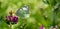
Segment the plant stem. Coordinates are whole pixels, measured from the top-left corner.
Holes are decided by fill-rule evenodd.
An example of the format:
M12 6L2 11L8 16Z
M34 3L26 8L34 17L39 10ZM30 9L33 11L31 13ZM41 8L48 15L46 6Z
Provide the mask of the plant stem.
M10 21L10 29L12 29L12 25Z

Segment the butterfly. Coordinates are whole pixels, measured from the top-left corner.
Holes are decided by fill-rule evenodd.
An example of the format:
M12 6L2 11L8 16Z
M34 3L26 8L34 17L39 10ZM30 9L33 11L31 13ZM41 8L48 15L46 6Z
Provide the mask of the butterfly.
M16 11L16 15L22 18L25 18L30 15L28 15L29 13L29 5L26 5L24 6L21 8L20 8Z

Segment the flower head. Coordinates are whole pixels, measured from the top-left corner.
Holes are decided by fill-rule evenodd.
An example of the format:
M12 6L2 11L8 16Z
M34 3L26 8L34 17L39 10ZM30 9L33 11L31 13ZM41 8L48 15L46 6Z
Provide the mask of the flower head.
M14 15L13 14L11 10L9 13L11 15L6 16L6 19L9 25L10 21L12 24L16 24L18 21L18 17Z
M44 25L43 25L39 28L41 29L45 29Z

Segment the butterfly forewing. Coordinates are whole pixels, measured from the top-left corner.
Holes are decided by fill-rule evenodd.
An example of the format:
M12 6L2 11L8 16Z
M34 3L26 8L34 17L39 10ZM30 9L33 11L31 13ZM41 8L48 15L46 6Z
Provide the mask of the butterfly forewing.
M29 6L27 6L29 5L25 6L21 8L20 8L16 11L16 15L20 17L26 17L27 14L29 14Z

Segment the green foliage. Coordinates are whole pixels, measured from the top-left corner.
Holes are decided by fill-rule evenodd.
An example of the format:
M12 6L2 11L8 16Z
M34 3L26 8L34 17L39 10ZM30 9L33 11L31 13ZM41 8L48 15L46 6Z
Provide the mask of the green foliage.
M26 23L26 26L24 27L25 29L39 29L42 24L44 24L45 27L48 28L50 27L50 25L55 25L53 24L53 11L54 11L54 8L53 8L57 3L60 3L60 0L47 0L45 1L47 3L47 1L48 1L49 4L46 4L42 0L0 0L0 16L3 15L3 19L0 19L0 21L4 21L0 23L0 29L9 29L9 26L7 25L5 20L6 18L4 17L9 14L8 13L10 10L16 11L17 9L22 8L24 5L29 5L30 7L29 9L30 9L30 17L29 18L24 18L24 19L20 17L19 18L18 24L15 25L13 25L14 27L13 29L17 29L18 28L18 29L21 29L21 26L23 26L24 23ZM58 18L60 18L60 6L58 10L59 10L57 14L57 16L54 17L59 17L57 18L58 21ZM44 17L43 14L48 16L47 19L44 19ZM40 11L40 6L43 8L43 11L42 12ZM49 5L47 6L47 5ZM42 14L42 13L44 13ZM33 20L35 20L33 21ZM42 6L41 6L42 5ZM45 5L46 5L46 6ZM29 22L30 21L30 22ZM34 22L35 21L35 22ZM55 22L54 22L55 23ZM59 25L60 25L60 24Z

